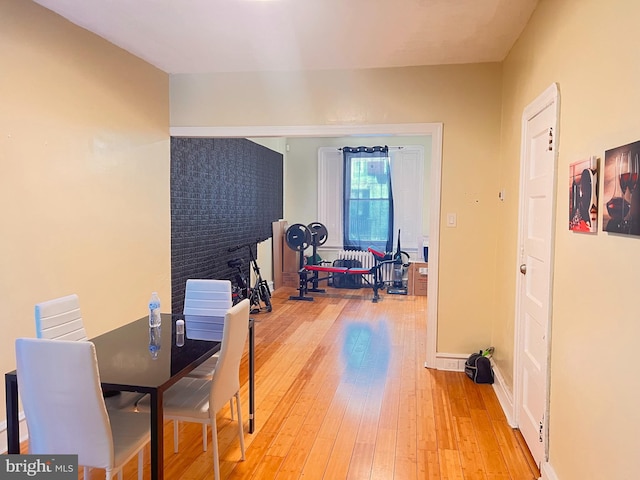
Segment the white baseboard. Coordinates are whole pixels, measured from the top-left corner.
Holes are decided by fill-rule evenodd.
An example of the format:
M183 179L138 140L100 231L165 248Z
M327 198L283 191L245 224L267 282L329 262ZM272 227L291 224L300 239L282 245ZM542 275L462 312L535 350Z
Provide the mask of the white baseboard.
M549 462L543 462L541 468L541 480L559 480L559 478L556 474L553 468Z
M7 435L7 423L8 422L4 421L0 423L0 454L4 454L8 452ZM28 434L26 422L25 417L23 412L20 412L19 417L20 443L28 439Z
M465 362L468 358L470 354L436 353L436 369L440 370L453 371L458 371L460 372L464 371Z
M494 375L494 381L493 388L507 420L508 424L513 428L517 427L515 420L515 413L512 393L507 387L500 370L492 360L492 364Z

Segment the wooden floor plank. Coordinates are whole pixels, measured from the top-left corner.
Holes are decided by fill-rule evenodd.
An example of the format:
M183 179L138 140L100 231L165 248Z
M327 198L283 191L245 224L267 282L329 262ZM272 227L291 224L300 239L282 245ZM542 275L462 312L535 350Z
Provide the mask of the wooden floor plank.
M485 410L471 410L471 418L484 464L484 469L488 480L493 479L500 480L505 479L507 480L511 478L499 444L492 425L489 413Z
M532 464L528 461L529 451L523 452L519 441L517 437L519 433L510 427L506 422L498 421L494 421L492 424L497 440L511 476L513 478L520 478L524 480L531 480L539 478L540 474L534 465L535 471L532 471Z
M458 442L458 448L460 452L460 460L465 480L486 480L482 455L477 442L473 424L470 416L455 417L455 422L456 434Z
M447 383L448 372L440 371L435 371L433 377L436 381L433 384L432 392L434 404L436 431L437 431L437 445L439 450L445 450L449 451L457 449L451 407L452 399L449 397Z

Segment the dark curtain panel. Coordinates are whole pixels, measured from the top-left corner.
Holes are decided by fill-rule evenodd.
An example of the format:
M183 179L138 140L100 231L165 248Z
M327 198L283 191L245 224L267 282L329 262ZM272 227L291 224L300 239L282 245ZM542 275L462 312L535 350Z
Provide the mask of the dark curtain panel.
M386 252L393 251L393 200L391 182L390 162L387 146L380 146L368 147L343 147L344 171L343 177L344 185L343 219L344 249L365 250L370 246Z

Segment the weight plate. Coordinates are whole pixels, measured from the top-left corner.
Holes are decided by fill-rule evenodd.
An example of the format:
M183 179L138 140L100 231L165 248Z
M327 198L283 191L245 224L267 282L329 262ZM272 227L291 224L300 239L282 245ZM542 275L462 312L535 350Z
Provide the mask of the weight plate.
M304 251L311 243L311 235L309 230L302 224L293 224L288 227L285 236L285 240L287 244L292 250L299 251Z
M318 222L314 222L308 225L308 229L310 230L312 237L312 245L315 241L316 246L321 246L327 241L328 237L328 232L326 227L322 223Z

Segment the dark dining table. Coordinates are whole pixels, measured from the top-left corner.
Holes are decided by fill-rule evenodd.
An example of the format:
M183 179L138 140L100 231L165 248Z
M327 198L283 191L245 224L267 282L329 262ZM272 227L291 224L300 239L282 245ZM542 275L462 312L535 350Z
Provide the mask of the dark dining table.
M187 319L184 339L176 334L176 320L185 319L185 315L162 314L162 326L158 329L150 329L147 316L91 339L95 345L101 382L104 391L127 391L143 393L150 395L151 465L151 479L158 480L164 479L163 450L163 393L192 370L220 350L222 329L218 328L218 334L209 332L205 340L189 331L190 323ZM8 454L20 454L18 389L17 374L15 370L5 374ZM253 433L255 428L254 379L254 348L253 319L249 320L249 433ZM216 321L221 325L225 317L201 317L200 320Z

